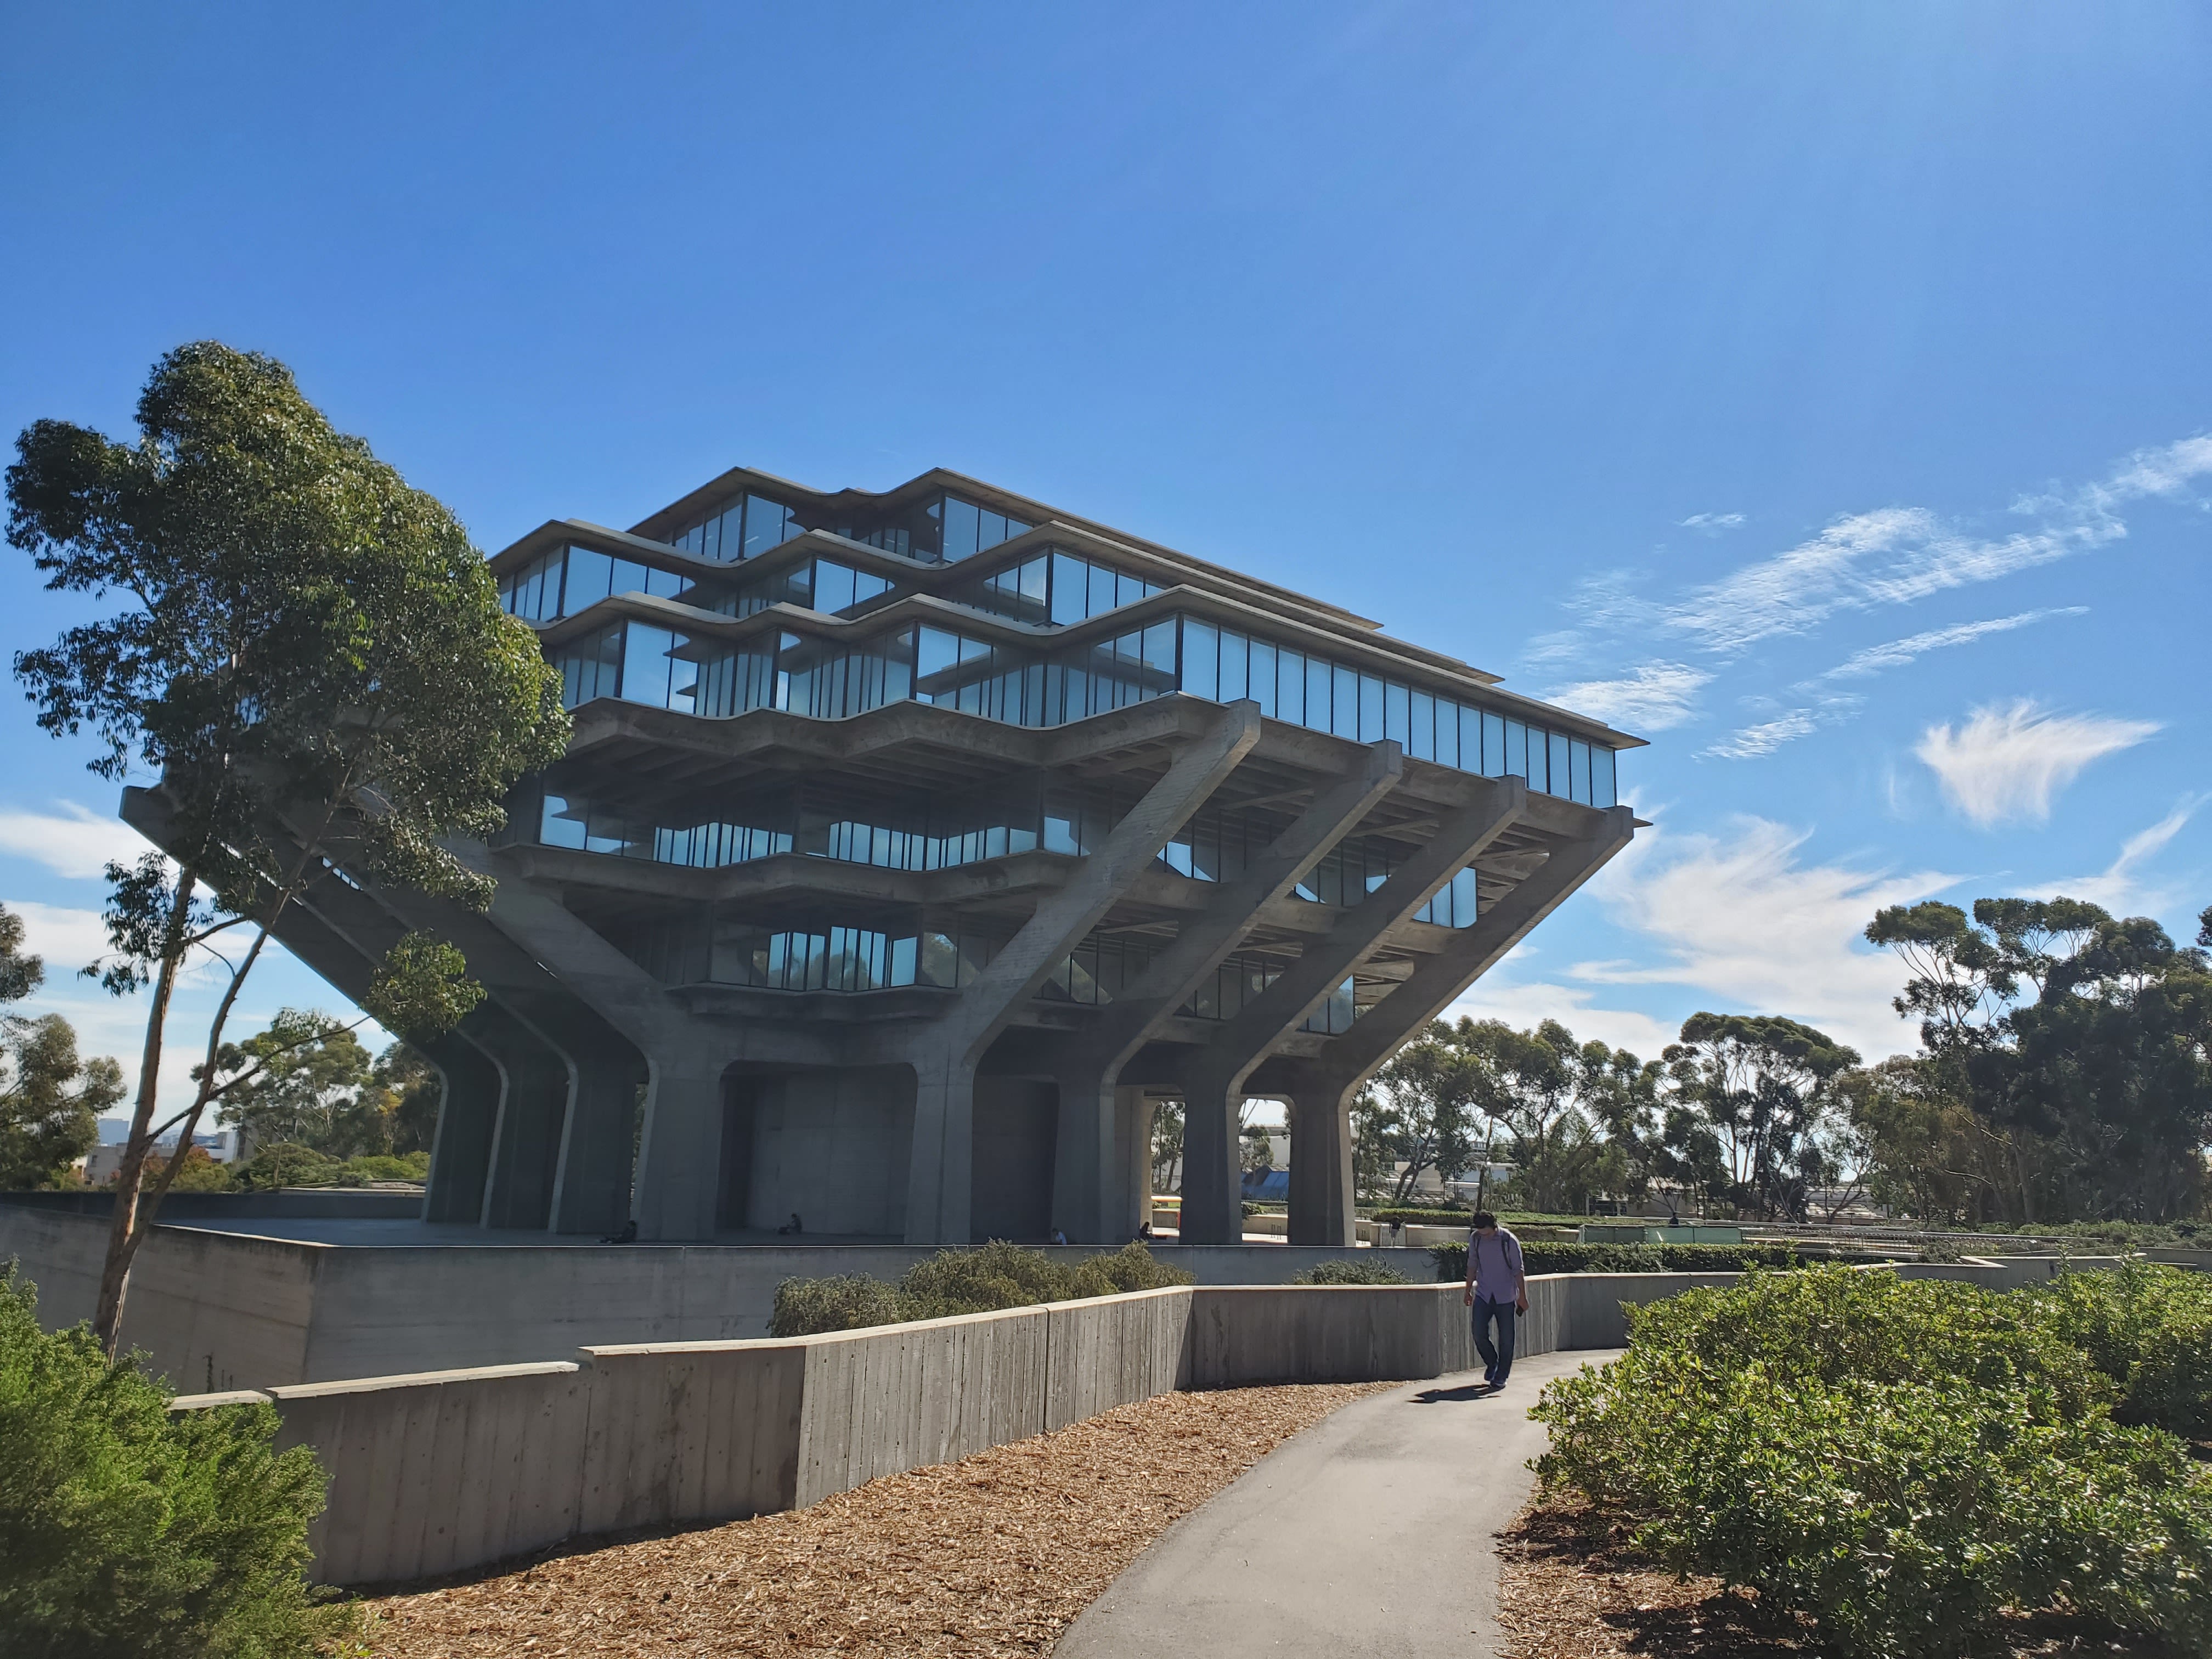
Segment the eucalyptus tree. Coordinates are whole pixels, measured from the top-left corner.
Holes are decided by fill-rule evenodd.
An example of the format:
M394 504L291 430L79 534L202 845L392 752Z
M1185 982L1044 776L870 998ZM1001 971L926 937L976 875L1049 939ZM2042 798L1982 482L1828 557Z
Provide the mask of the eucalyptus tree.
M1768 1217L1803 1215L1812 1187L1823 1183L1828 1173L1820 1138L1825 1119L1843 1110L1840 1080L1859 1064L1858 1053L1814 1028L1778 1016L1722 1015L1700 1012L1684 1022L1679 1042L1662 1051L1674 1101L1695 1112L1719 1154L1730 1195L1737 1204Z
M74 1028L58 1013L33 1018L0 1011L0 1189L41 1187L65 1174L71 1162L96 1146L98 1115L123 1097L120 1069L112 1058L79 1059ZM24 1000L45 981L43 960L21 950L25 930L21 918L0 905L0 1007Z
M8 539L46 574L48 588L109 602L106 611L15 660L43 730L95 740L94 773L118 781L140 769L158 780L168 854L109 867L108 953L94 969L113 994L150 989L137 1089L94 1325L113 1352L131 1265L208 1106L252 1079L267 1056L225 1067L225 1026L283 912L336 848L361 876L482 908L491 890L442 844L500 828L502 799L519 776L557 757L568 732L558 684L526 626L502 614L491 577L453 514L329 422L276 360L203 342L173 351L156 364L137 404L136 442L49 419L22 431L8 474ZM376 968L369 1011L396 1031L424 1034L451 1025L482 994L450 945L410 934ZM216 963L218 994L187 1106L164 1125L154 1121L167 1025L180 973L202 955ZM145 1178L156 1138L173 1127L179 1150Z
M1402 1205L1410 1200L1422 1175L1433 1169L1446 1181L1458 1178L1475 1158L1470 1115L1480 1079L1470 1057L1458 1045L1453 1028L1437 1021L1421 1036L1402 1048L1377 1073L1376 1080L1389 1102L1377 1118L1377 1126L1395 1167L1392 1201Z
M2177 945L2155 921L2116 917L2087 901L2057 899L1980 898L1968 912L1938 902L1883 909L1869 926L1865 937L1895 951L1909 969L1898 1012L1919 1020L1925 1091L1956 1103L1976 1149L1987 1148L1979 1196L2003 1219L2028 1223L2072 1217L2160 1221L2194 1212L2206 1196L2205 1150L2212 1139L2212 981L2203 949Z

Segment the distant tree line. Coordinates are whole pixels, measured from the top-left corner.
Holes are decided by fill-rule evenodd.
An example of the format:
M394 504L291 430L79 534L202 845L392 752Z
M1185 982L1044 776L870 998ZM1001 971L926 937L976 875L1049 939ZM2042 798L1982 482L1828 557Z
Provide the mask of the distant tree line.
M1478 1197L1534 1211L1580 1212L1598 1199L1645 1202L1658 1190L1748 1218L1805 1220L1865 1201L1933 1223L1971 1226L2103 1221L2170 1223L2203 1212L2212 1126L2212 908L2205 911L2195 945L2177 945L2154 921L2119 918L2080 900L1998 899L1883 909L1865 936L1899 952L1910 975L1897 1011L1919 1023L1920 1051L1864 1066L1858 1053L1816 1029L1778 1015L1694 1014L1656 1060L1577 1038L1558 1020L1519 1031L1499 1021L1438 1022L1392 1060L1354 1109L1354 1173L1362 1199L1404 1203L1425 1176L1474 1182Z

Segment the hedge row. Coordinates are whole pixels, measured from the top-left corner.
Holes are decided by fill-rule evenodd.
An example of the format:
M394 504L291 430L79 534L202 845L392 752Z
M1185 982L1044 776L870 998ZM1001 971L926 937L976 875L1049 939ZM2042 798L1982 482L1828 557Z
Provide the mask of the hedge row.
M772 1336L792 1337L1167 1287L1192 1282L1192 1274L1156 1261L1143 1246L1133 1242L1116 1253L1096 1255L1070 1265L1035 1250L996 1240L979 1249L947 1250L915 1265L894 1285L862 1276L786 1279L777 1288L769 1328Z
M1534 1413L1550 1428L1550 1449L1538 1465L1547 1486L1577 1488L1668 1568L1756 1590L1764 1606L1811 1620L1821 1650L1855 1659L1940 1659L1996 1645L2015 1613L2059 1612L2100 1648L2147 1637L2181 1652L2212 1652L2212 1484L2170 1429L2196 1434L2212 1414L2212 1283L2166 1268L2065 1275L2051 1287L2007 1295L1973 1286L1823 1266L1691 1292L1631 1312L1631 1346L1614 1364L1548 1383Z
M1528 1274L1589 1273L1735 1272L1754 1267L1788 1268L1806 1265L1806 1260L1791 1245L1681 1244L1637 1245L1536 1243L1522 1243L1523 1265ZM1468 1247L1457 1242L1429 1247L1439 1281L1465 1278Z

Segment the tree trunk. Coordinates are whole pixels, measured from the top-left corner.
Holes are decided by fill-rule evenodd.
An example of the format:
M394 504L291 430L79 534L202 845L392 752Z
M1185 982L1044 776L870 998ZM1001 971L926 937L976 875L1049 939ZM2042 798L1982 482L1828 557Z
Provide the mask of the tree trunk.
M143 1234L137 1223L144 1164L151 1148L151 1134L166 1021L180 963L176 951L165 956L155 980L142 1057L141 1076L123 1160L118 1169L116 1199L93 1325L94 1334L111 1360L116 1356L130 1269ZM172 909L169 937L172 943L181 934L195 879L191 871L181 871Z

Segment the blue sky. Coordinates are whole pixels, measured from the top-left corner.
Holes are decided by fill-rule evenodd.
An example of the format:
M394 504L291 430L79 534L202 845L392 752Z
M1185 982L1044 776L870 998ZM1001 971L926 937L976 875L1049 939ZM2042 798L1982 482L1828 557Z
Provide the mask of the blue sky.
M1154 5L9 8L0 16L2 428L52 415L126 433L134 392L161 350L204 336L281 356L336 421L453 506L488 550L551 516L627 524L733 463L824 486L883 487L942 464L1322 597L1651 738L1622 774L1654 830L1468 1000L1523 1022L1548 1014L1650 1054L1696 1008L1774 1010L1815 1022L1876 1055L1910 1041L1887 1008L1896 970L1854 939L1881 902L2066 890L2187 931L2212 892L2203 640L2212 495L2212 39L2200 8L1930 3L1676 6ZM109 789L18 709L0 720L0 897L23 910L90 1047L134 1058L139 1015L66 979L96 943L99 859L125 845ZM40 642L72 614L13 554L0 562L0 648ZM334 997L289 963L257 983L247 1018Z

